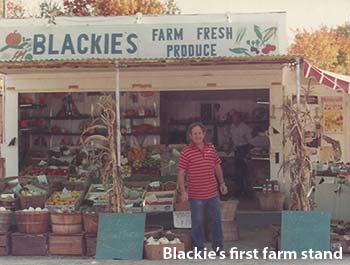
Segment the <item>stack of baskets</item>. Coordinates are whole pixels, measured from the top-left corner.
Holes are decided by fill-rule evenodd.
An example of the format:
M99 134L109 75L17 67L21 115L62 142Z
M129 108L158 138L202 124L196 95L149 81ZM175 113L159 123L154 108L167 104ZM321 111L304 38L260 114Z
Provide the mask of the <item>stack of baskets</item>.
M222 201L220 202L221 210L222 228L223 234L223 239L225 242L228 241L234 241L239 239L239 234L238 225L235 218L236 216L236 212L239 201L237 200L231 200L227 201Z
M221 212L222 230L223 234L223 240L224 242L231 241L235 241L239 239L239 234L238 225L236 221L236 212L239 201L237 200L229 200L227 201L222 201L220 202ZM206 231L207 239L211 241L212 239L212 228L210 224L210 216L208 216L206 224Z

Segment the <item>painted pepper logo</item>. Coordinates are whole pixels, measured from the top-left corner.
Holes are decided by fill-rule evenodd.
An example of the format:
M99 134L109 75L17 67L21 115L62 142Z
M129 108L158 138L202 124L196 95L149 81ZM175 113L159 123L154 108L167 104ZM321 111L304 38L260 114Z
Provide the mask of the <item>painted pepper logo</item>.
M0 59L6 61L29 61L33 59L32 50L32 43L31 38L28 38L22 37L20 33L19 34L16 30L13 32L8 34L6 37L5 41L6 45L1 48L0 51Z

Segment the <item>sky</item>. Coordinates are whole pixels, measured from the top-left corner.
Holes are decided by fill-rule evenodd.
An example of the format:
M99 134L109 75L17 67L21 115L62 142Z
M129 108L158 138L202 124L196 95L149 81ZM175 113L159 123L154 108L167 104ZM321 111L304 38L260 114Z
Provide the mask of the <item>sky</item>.
M310 30L319 28L322 25L331 26L335 26L343 24L347 21L350 22L350 0L176 0L178 5L181 10L182 14L199 14L224 13L228 12L237 13L267 12L278 11L287 11L287 28L289 44L294 35L293 31L297 28ZM18 0L25 4L29 12L34 13L37 11L39 4L37 4L43 0ZM57 1L61 0L53 0Z

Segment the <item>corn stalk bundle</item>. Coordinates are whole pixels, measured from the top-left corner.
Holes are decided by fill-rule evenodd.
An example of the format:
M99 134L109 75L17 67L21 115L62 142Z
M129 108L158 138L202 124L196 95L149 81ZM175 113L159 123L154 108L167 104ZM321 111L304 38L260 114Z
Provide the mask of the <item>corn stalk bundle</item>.
M101 96L97 105L100 108L101 112L100 116L92 121L90 126L83 131L79 141L84 145L93 145L95 149L94 158L91 160L102 161L102 170L101 168L102 181L105 186L112 183L112 188L108 189L109 199L109 211L117 213L121 213L125 211L125 204L123 192L123 183L117 161L117 151L116 138L117 134L116 127L116 101L110 96ZM107 131L107 136L96 133L96 130L100 130Z
M291 142L292 146L288 161L286 161L282 167L289 169L291 180L290 195L291 199L290 204L290 210L296 210L311 211L314 205L308 193L310 189L314 184L314 177L312 173L312 169L310 153L306 144L306 128L312 125L316 126L316 122L312 119L307 102L308 96L311 93L309 88L304 91L305 97L305 102L301 106L299 110L297 108L289 99L283 106L283 116L282 118L286 124L287 132L287 136Z

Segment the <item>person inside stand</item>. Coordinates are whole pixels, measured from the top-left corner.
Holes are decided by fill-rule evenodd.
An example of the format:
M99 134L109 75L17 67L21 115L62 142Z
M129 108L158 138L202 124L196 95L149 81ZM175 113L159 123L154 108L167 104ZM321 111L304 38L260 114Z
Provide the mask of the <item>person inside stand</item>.
M239 188L239 192L238 196L249 196L249 192L248 175L249 174L248 167L246 160L248 155L251 148L252 147L250 143L252 138L252 132L251 128L242 121L242 115L238 112L234 112L232 118L232 124L230 129L231 141L233 146L234 154L235 176L238 181Z
M190 201L191 216L192 222L192 236L194 244L198 251L203 251L205 239L204 234L204 210L207 209L211 222L213 234L212 248L219 255L223 248L223 239L221 221L221 212L220 207L219 190L224 196L227 192L227 188L223 176L220 159L213 144L208 143L204 140L206 133L205 127L200 123L192 123L188 129L188 133L191 143L184 148L181 153L178 166L178 170L177 183L181 201ZM188 192L185 188L185 173L187 174L188 188Z

